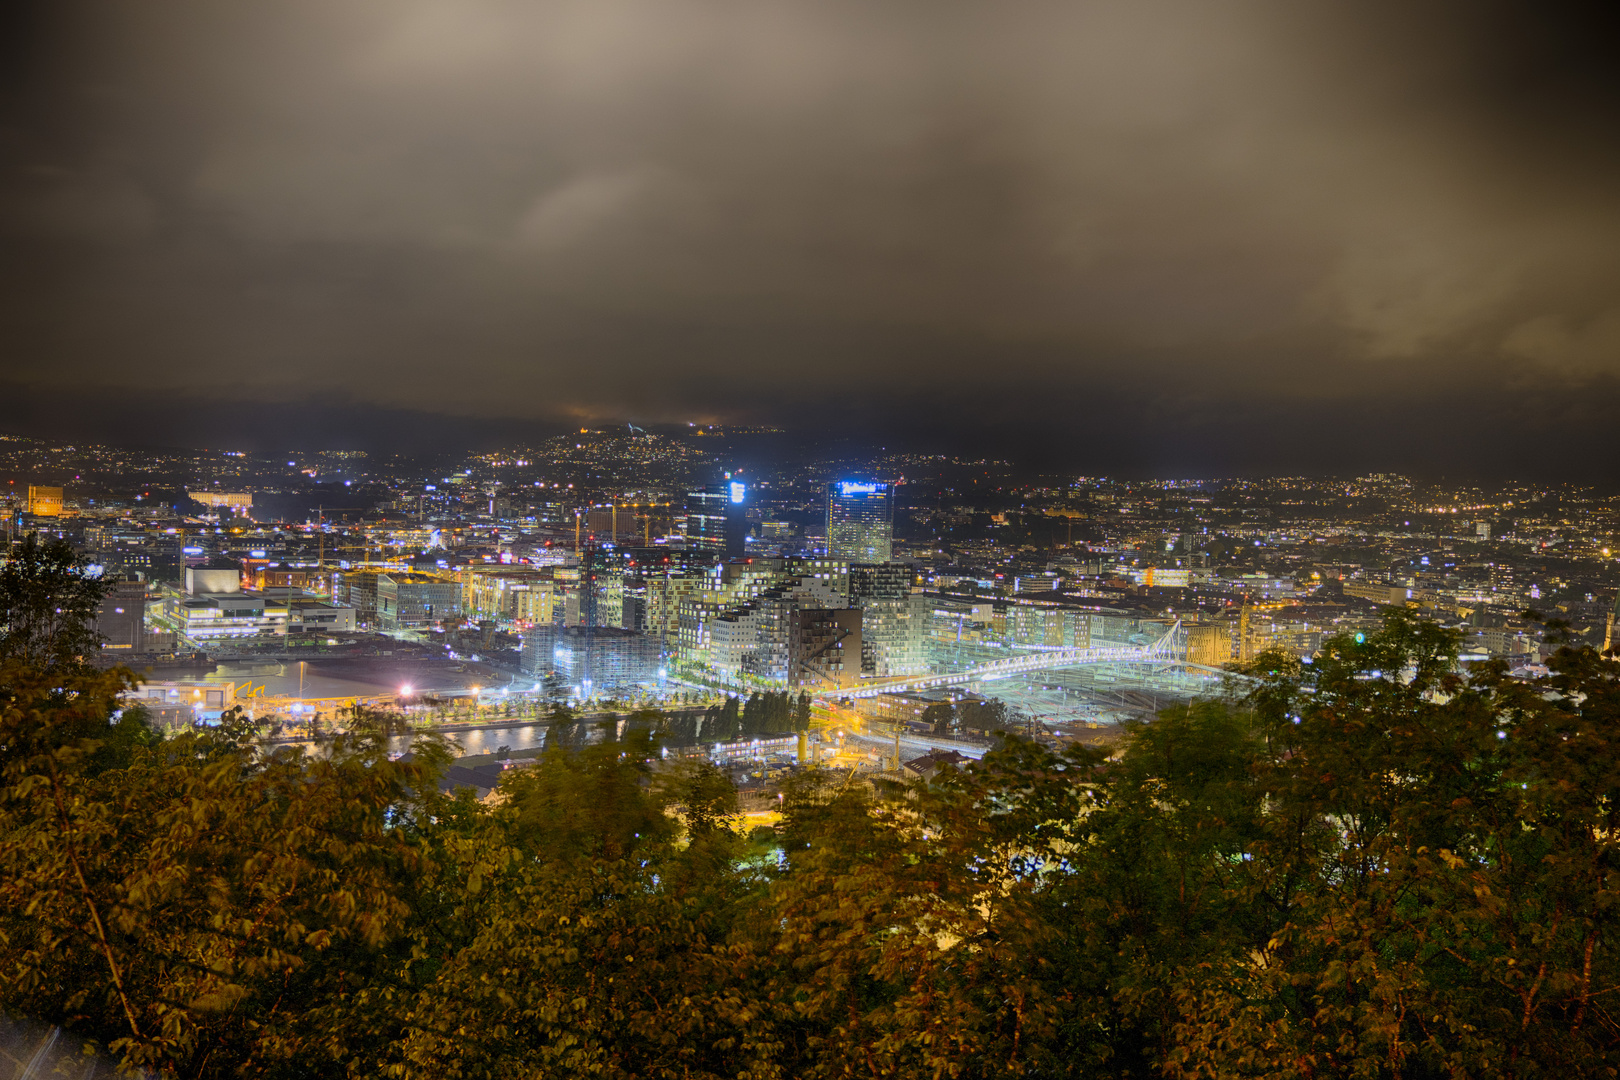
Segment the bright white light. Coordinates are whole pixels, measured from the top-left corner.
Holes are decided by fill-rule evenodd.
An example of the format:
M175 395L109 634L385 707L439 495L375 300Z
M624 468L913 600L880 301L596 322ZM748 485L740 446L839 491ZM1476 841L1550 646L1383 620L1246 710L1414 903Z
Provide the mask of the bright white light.
M401 694L408 697L412 692L413 688L410 684L406 684L401 687Z

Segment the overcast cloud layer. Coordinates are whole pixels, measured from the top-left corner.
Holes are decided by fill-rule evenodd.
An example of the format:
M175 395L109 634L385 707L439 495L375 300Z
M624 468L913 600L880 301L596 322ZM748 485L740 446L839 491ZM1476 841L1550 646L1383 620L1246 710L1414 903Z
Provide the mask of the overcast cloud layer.
M0 423L19 429L263 445L474 432L486 416L504 433L527 421L722 419L836 426L1119 468L1444 468L1510 472L1564 453L1601 472L1613 461L1620 350L1620 123L1614 30L1554 4L1014 3L657 0L59 3L18 7L0 63ZM63 407L92 388L97 399L76 414Z

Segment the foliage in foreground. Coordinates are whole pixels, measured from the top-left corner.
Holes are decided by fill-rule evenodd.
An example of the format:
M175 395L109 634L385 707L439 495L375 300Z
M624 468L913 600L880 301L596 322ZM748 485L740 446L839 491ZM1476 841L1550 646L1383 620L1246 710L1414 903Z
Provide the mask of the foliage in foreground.
M1399 619L1364 643L1338 639L1310 666L1268 657L1246 699L1173 710L1133 730L1118 759L1079 747L1059 754L1020 740L904 799L875 803L859 785L812 773L794 782L780 826L743 834L726 778L703 766L666 770L647 736L547 751L534 768L511 771L496 806L436 793L447 747L424 739L408 759L390 761L384 731L363 724L316 756L265 748L242 723L160 739L129 713L107 722L124 677L9 657L0 674L0 1011L58 1025L137 1067L184 1076L605 1077L1083 1076L1268 1077L1609 1076L1620 1062L1613 856L1620 664L1567 649L1540 686L1512 682L1496 667L1457 677L1445 632Z

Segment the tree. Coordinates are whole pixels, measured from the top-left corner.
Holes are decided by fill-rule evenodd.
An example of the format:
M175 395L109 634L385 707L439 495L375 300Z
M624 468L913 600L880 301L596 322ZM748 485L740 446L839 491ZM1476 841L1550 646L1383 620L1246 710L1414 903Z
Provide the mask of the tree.
M1189 1011L1178 1036L1187 1068L1266 1044L1279 1057L1335 1063L1336 1069L1376 1061L1404 1074L1595 1075L1613 1068L1619 1027L1600 989L1620 985L1620 964L1602 944L1614 935L1613 794L1620 791L1620 665L1566 645L1549 662L1554 674L1537 686L1510 680L1499 662L1464 676L1455 670L1456 636L1397 612L1377 636L1332 639L1311 666L1264 657L1256 670L1265 680L1253 699L1262 752L1254 786L1268 804L1263 838L1253 847L1254 894L1287 918L1258 946L1267 960L1257 965L1234 957L1177 992Z
M741 733L741 722L739 712L740 701L737 697L729 695L722 701L715 725L714 738L718 741L730 741L738 738Z
M709 838L727 828L729 819L737 812L737 795L735 786L728 775L705 759L673 769L666 782L669 786L667 801L681 807L688 835L695 840Z
M998 699L987 699L978 701L967 701L962 704L959 715L960 727L986 732L1005 730L1009 724L1009 716L1005 703Z
M550 671L542 681L544 699L552 702L565 700L569 695L569 688L560 674L555 671Z
M361 721L314 759L293 748L259 748L239 712L218 727L133 745L118 769L91 769L95 739L8 761L0 815L0 959L8 973L0 1007L68 1027L140 1067L194 1074L216 1059L258 1069L289 1068L296 1059L315 1073L358 1051L366 1021L354 1015L342 991L387 975L391 944L404 929L418 854L396 823L417 813L448 753L432 737L417 740L409 760L390 761L387 732Z
M86 573L86 564L65 540L55 538L42 542L36 534L30 534L9 551L9 559L0 569L0 664L11 662L38 672L59 672L83 662L83 658L100 649L100 638L93 625L110 583Z

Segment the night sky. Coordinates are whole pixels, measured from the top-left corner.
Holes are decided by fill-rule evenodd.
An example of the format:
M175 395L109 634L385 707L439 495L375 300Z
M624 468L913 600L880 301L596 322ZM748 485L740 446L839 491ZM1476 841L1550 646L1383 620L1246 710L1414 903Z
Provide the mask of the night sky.
M691 0L335 0L54 2L8 4L0 43L0 429L54 437L272 447L482 443L577 423L757 422L1070 468L1201 474L1375 470L1612 478L1620 448L1620 45L1615 24L1574 5L1471 2L1063 3Z

